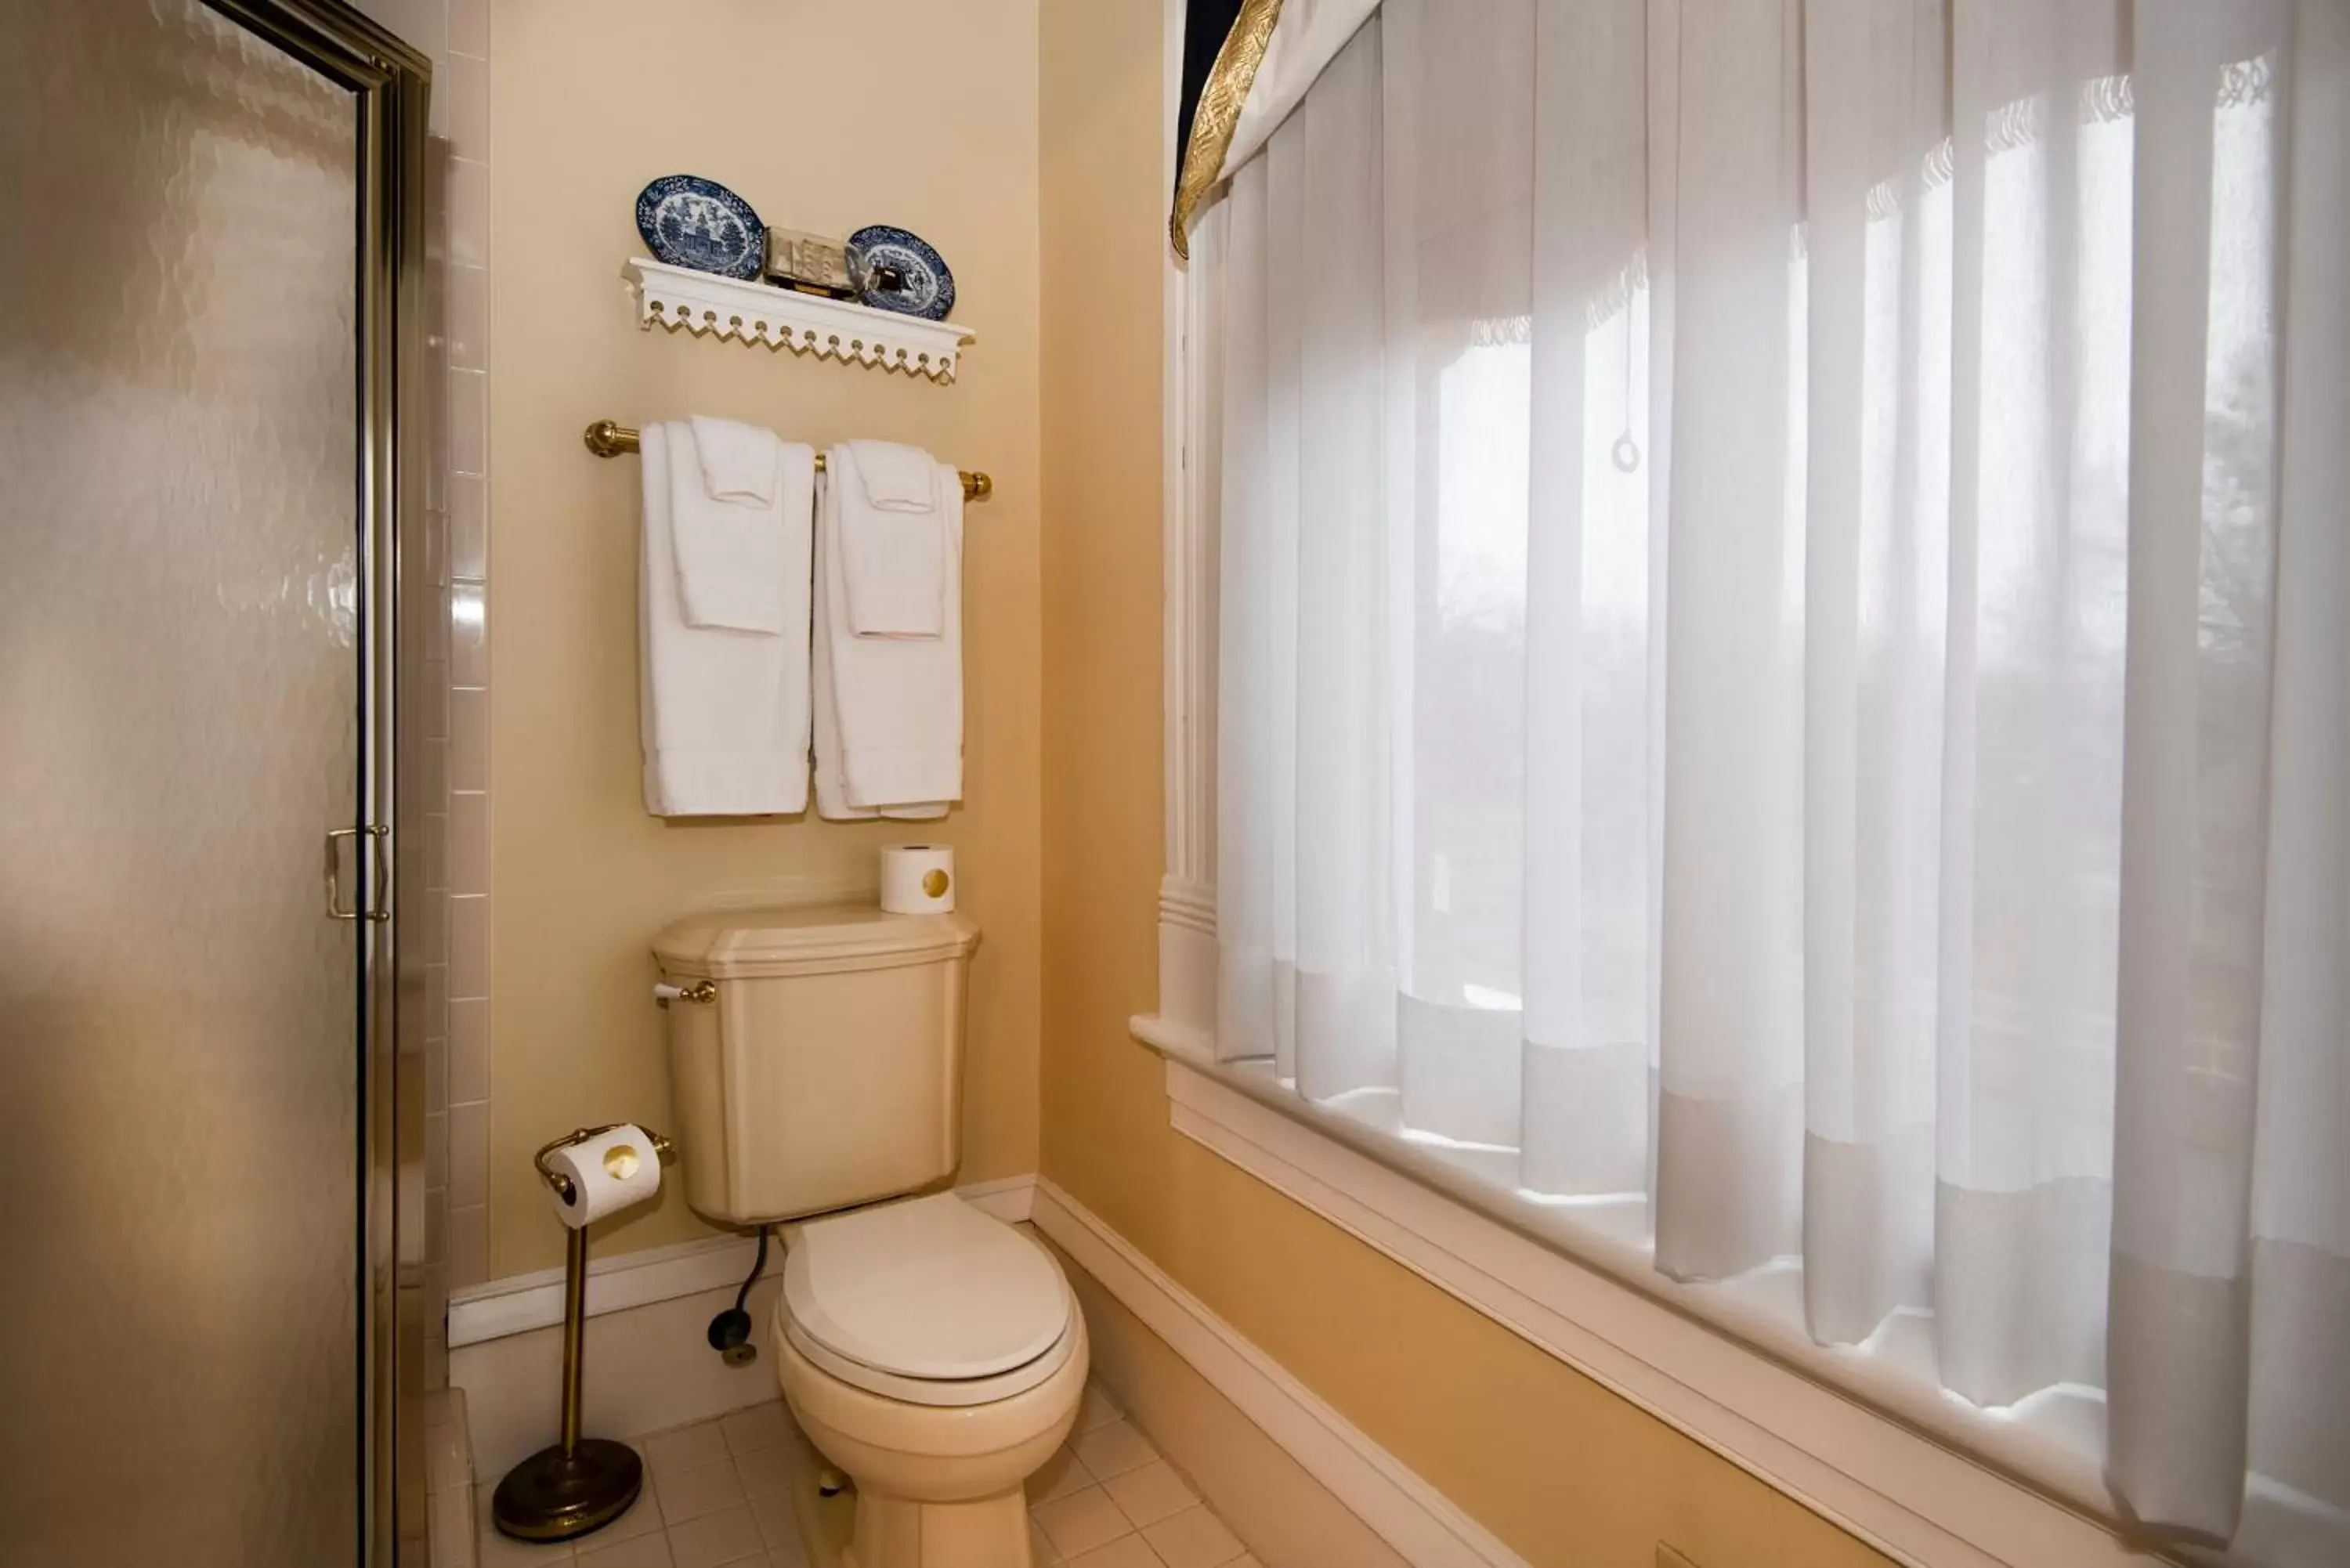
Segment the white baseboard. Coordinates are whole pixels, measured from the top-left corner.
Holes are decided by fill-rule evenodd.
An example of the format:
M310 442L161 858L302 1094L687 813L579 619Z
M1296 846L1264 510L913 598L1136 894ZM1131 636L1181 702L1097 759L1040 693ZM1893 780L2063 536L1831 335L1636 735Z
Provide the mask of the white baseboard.
M1010 1224L1031 1220L1034 1193L1039 1179L1034 1172L960 1187L955 1189L964 1199L987 1213Z
M754 1237L729 1235L589 1260L586 1313L591 1318L740 1283L750 1271L757 1245ZM492 1281L451 1293L447 1343L452 1350L558 1324L562 1319L565 1270L556 1268ZM957 1188L956 1193L983 1211L1012 1223L1027 1220L1035 1177L1024 1174Z
M1031 1220L1215 1387L1416 1568L1527 1568L1523 1559L1244 1337L1076 1199L1045 1178L1035 1180Z
M740 1282L608 1313L587 1322L583 1362L583 1426L590 1437L629 1439L780 1397L769 1324L780 1291L779 1272L771 1270L748 1298L756 1358L745 1366L729 1366L707 1344L706 1328L713 1315L733 1306ZM555 1324L482 1341L451 1351L449 1378L466 1394L477 1480L494 1481L522 1459L556 1440L559 1433L563 1329Z

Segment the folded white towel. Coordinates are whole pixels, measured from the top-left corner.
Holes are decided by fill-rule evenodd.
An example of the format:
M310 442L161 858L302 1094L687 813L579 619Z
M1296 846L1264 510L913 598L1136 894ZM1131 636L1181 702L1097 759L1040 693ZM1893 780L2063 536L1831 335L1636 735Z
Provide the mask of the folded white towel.
M842 551L844 475L831 470L818 482L814 619L815 748L817 811L827 818L851 819L878 815L910 820L935 819L962 794L962 701L961 585L962 508L960 486L951 481L939 486L941 525L946 557L941 633L931 639L857 637L848 628Z
M735 422L699 418L669 426L671 511L676 571L684 618L691 627L780 633L785 629L785 557L787 543L783 494L785 444L768 431Z
M901 443L868 440L857 440L844 443L852 455L866 503L881 511L928 513L935 510L934 482L935 462L924 449Z
M783 635L693 626L683 615L673 526L674 469L696 464L688 426L654 424L641 433L643 516L639 569L640 735L644 757L643 791L647 812L664 816L795 814L806 809L810 726L808 640L814 455L805 447L787 449L778 472L779 589L786 631Z
M778 474L778 449L784 444L769 431L735 421L695 415L689 419L705 491L712 499L748 501L764 506L774 502Z
M841 517L840 555L845 582L847 627L859 637L934 639L941 635L948 587L941 490L951 490L960 504L960 484L950 471L942 486L937 463L921 449L884 441L858 441L833 447L827 460Z

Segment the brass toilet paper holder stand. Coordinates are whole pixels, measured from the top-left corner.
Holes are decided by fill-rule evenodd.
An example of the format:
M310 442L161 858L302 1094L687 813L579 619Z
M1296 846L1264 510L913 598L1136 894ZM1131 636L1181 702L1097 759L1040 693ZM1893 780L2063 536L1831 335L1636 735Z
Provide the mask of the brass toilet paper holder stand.
M588 1252L587 1226L568 1229L563 1351L563 1391L560 1441L517 1463L500 1481L493 1496L493 1519L500 1532L523 1541L546 1542L570 1540L608 1525L627 1511L642 1490L643 1468L639 1456L623 1442L581 1436L581 1394ZM628 1125L618 1123L576 1130L542 1146L533 1157L534 1168L567 1207L577 1198L570 1177L547 1164L549 1155ZM666 1166L676 1158L672 1141L646 1128L654 1157Z

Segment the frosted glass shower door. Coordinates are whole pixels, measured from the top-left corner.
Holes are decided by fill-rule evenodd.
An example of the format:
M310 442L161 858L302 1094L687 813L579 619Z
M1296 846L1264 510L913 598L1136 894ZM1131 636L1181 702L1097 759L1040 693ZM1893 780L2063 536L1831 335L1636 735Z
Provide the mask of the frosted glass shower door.
M313 1568L360 1561L369 1527L368 982L380 927L329 916L328 836L369 809L369 455L367 194L363 99L253 26L192 0L9 0L0 24L0 1563ZM342 907L363 896L351 839L338 840Z

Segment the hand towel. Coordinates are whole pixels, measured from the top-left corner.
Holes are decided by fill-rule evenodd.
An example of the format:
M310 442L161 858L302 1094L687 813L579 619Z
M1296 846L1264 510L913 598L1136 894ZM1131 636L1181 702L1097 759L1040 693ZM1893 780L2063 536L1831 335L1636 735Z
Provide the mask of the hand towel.
M641 433L643 523L639 568L640 734L644 761L642 786L647 812L665 816L795 814L806 810L810 703L808 639L813 488L812 454L802 447L804 479L794 481L792 465L785 464L778 484L778 582L785 632L779 634L693 626L683 612L671 512L676 467L695 467L695 449L688 426L653 424Z
M935 507L934 485L936 462L924 449L901 443L869 440L857 440L843 443L851 454L866 504L886 512L931 513Z
M829 475L835 475L841 517L840 555L846 588L847 626L857 636L933 639L941 635L948 584L939 465L921 449L885 441L858 441L833 447L827 459ZM960 482L950 471L946 486L960 504Z
M784 444L770 431L731 421L693 414L689 419L702 483L709 496L719 501L744 501L761 505L773 504L779 474L778 453Z
M818 482L813 652L816 809L824 818L854 819L879 815L909 820L935 820L961 795L962 695L961 584L962 507L959 483L940 485L940 524L946 550L941 635L922 639L858 637L848 628L840 539L846 524L840 502L846 476L829 470Z
M782 442L769 431L731 421L698 417L669 427L671 514L681 602L688 626L779 633L785 629L785 556L789 542L785 514L796 496L804 508L812 491L813 452ZM801 483L795 471L804 465L810 477Z

